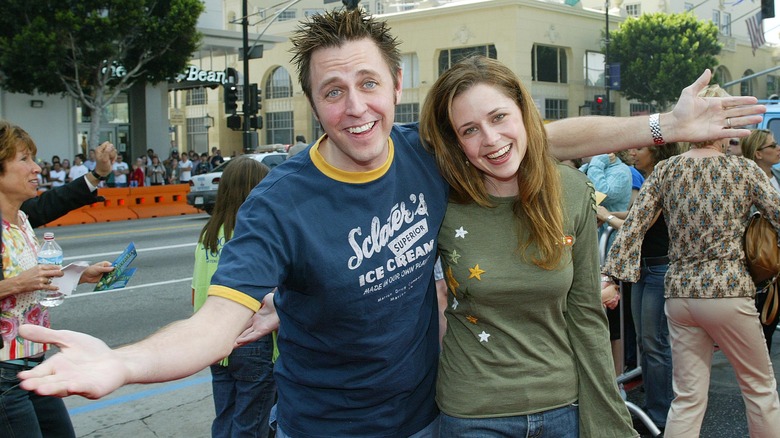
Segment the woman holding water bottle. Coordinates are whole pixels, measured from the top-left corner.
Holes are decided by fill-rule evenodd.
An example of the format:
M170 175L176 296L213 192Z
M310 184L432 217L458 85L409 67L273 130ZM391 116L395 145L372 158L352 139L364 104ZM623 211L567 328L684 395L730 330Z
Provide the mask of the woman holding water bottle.
M51 437L76 437L69 417L63 402L59 398L42 396L20 389L16 375L20 371L32 368L43 360L49 345L31 342L17 336L20 324L32 324L50 327L49 313L38 300L47 292L57 292L58 288L52 284L52 278L63 276L59 265L38 264L38 242L26 216L20 209L23 202L37 195L39 167L35 160L37 149L29 134L19 127L4 121L0 121L0 213L2 217L2 239L0 243L0 259L3 279L0 283L0 360L0 436ZM104 273L113 270L109 262L102 262L85 269L79 282L97 282ZM61 249L57 260L62 263Z

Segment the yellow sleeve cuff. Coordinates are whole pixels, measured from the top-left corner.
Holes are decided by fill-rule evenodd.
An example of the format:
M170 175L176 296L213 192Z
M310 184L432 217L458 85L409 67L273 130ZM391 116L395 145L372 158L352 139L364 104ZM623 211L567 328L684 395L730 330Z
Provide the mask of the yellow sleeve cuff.
M261 302L244 293L228 287L216 285L211 285L208 290L207 295L221 297L243 305L256 313L261 307Z

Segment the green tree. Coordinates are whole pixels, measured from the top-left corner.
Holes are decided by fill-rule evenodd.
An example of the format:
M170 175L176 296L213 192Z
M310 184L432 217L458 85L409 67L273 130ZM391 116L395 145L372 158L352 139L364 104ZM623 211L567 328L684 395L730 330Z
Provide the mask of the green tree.
M676 14L655 13L628 19L620 25L619 29L609 32L608 63L620 63L621 92L627 99L635 99L648 104L654 104L658 109L663 110L678 97L679 91L691 83L707 68L714 69L718 63L715 57L720 53L721 47L718 41L718 28L711 22L698 21L694 15L688 13Z
M184 70L192 54L198 47L201 36L196 29L197 21L204 8L201 0L5 0L0 17L0 87L12 92L27 93L61 94L73 97L92 112L89 143L91 147L96 146L102 112L121 93L136 84L150 83L154 84L167 80Z

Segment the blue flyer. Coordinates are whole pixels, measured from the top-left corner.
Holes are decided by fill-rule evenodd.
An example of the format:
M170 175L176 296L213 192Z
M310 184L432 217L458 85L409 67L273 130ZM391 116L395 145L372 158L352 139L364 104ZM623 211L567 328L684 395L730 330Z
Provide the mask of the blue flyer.
M128 267L136 257L137 253L133 242L131 242L128 246L113 262L114 270L103 275L96 285L94 291L102 291L122 288L126 286L129 280L135 272L135 268Z

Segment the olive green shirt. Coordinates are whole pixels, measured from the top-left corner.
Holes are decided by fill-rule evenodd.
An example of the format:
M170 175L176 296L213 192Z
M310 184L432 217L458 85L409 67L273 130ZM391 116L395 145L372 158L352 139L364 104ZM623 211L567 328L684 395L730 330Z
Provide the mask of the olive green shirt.
M527 415L578 403L581 437L636 437L630 417L616 386L606 317L601 303L597 228L593 185L579 171L559 164L562 185L564 216L564 256L558 269L547 271L524 259L519 252L518 232L525 241L527 230L519 224L512 211L513 198L494 198L495 208L450 203L439 236L439 246L448 287L447 331L444 337L437 386L437 404L446 415L464 418L483 418ZM529 247L528 254L535 254L535 247Z

